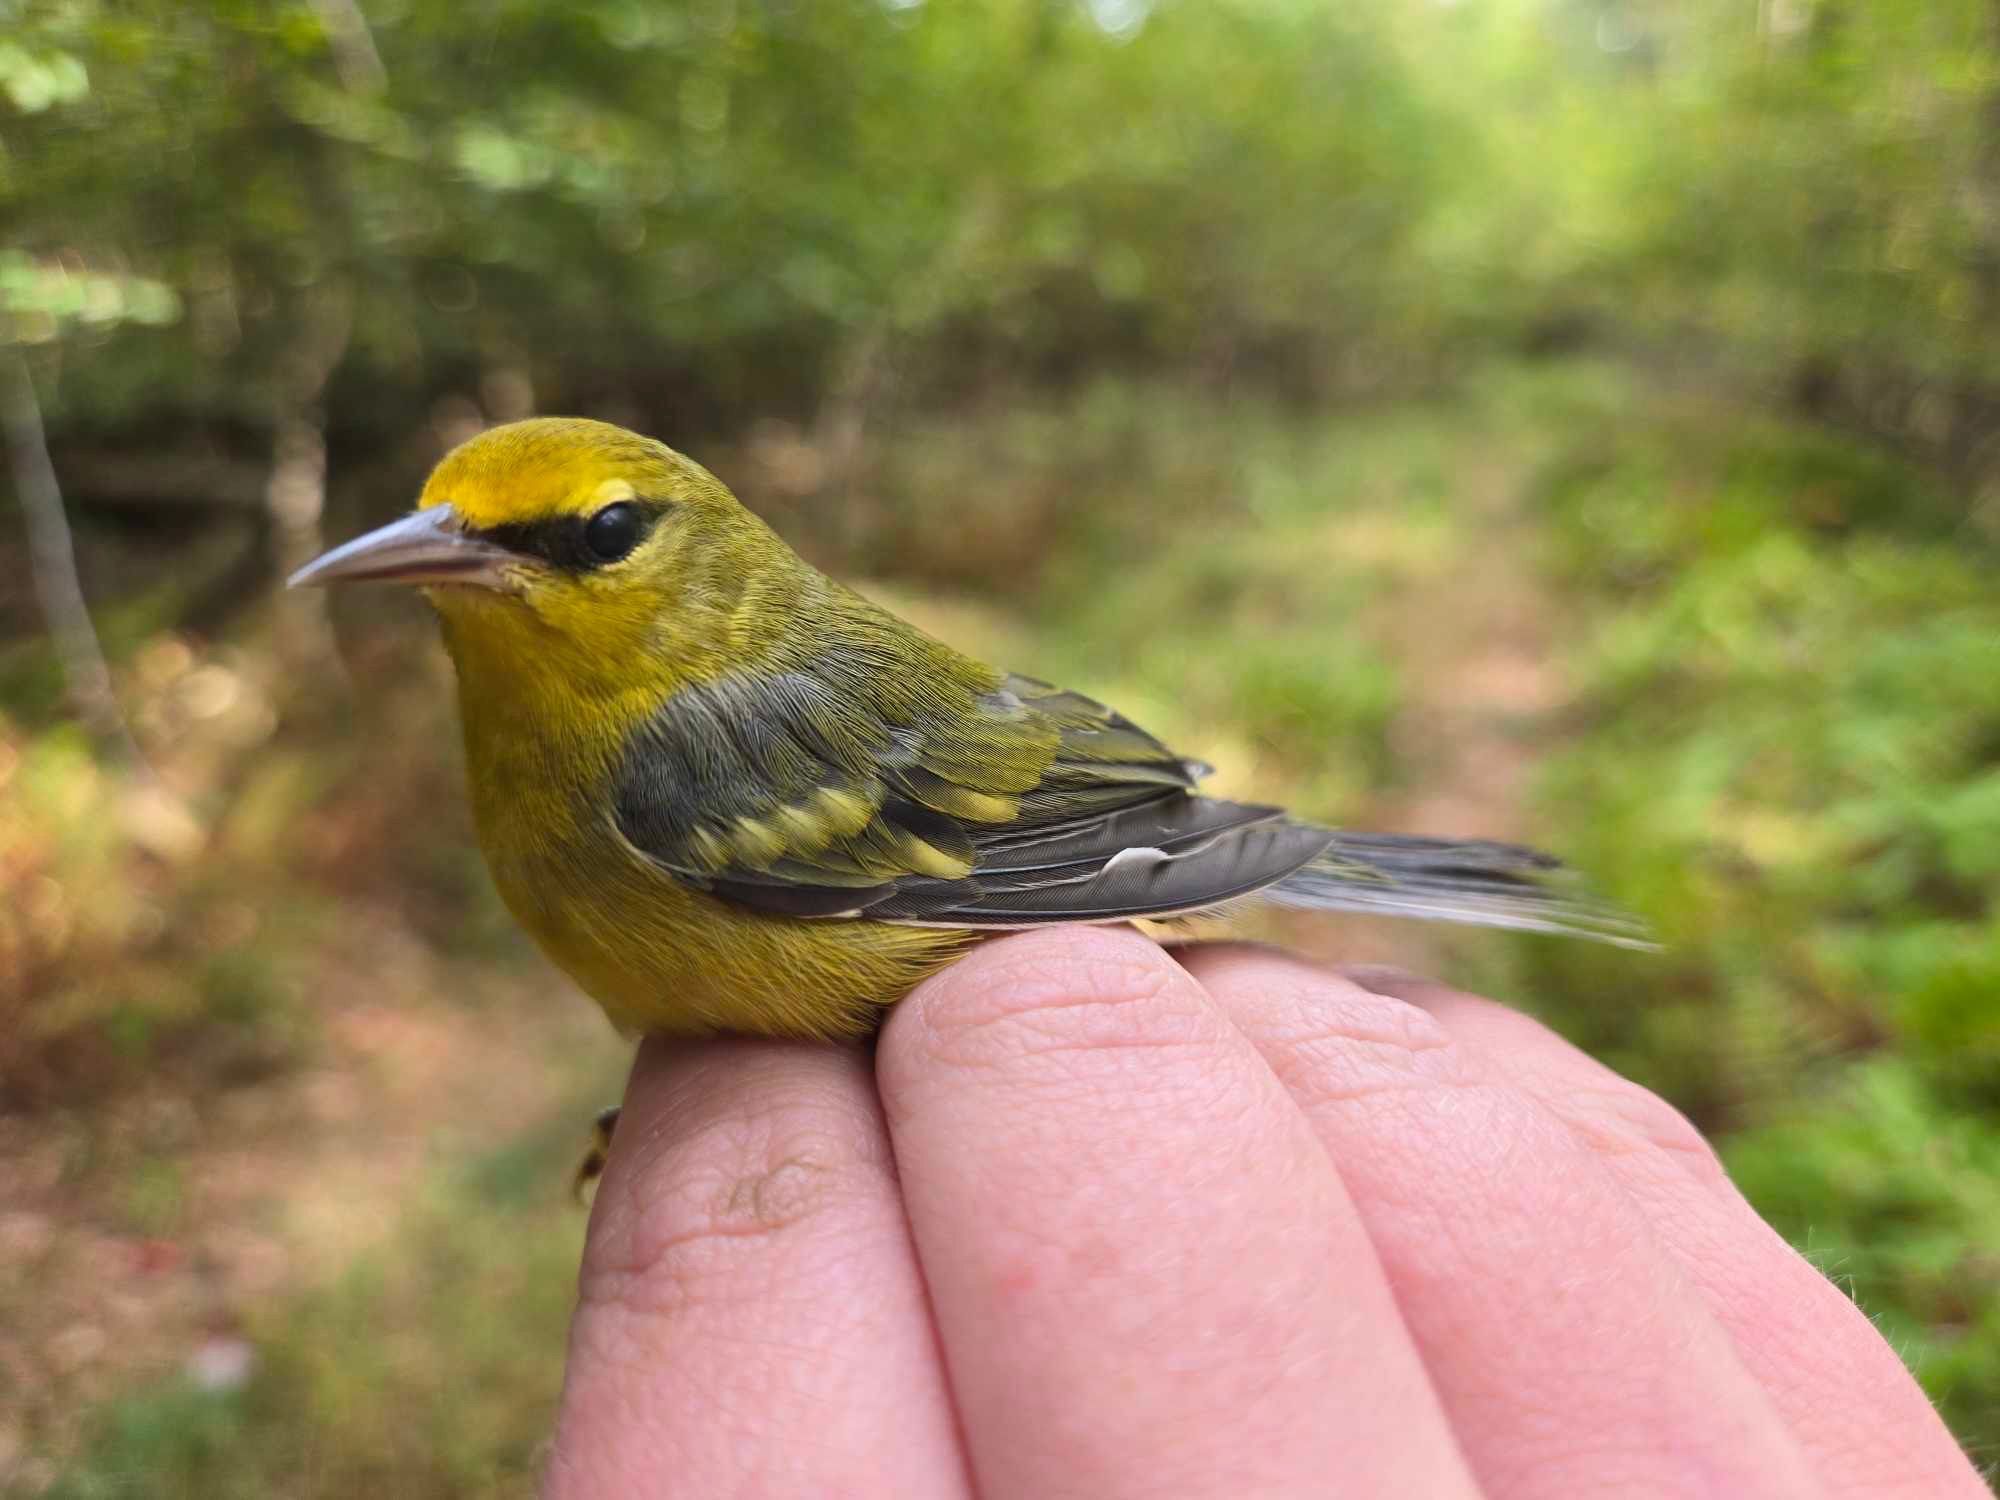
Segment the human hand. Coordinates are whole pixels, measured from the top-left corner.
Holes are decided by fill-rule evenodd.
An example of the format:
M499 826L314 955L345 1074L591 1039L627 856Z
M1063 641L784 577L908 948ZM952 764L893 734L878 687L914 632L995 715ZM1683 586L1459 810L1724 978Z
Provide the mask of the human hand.
M1279 953L1233 945L1163 951L1129 930L1062 928L986 943L897 1006L875 1051L736 1040L642 1048L592 1220L546 1492L557 1500L636 1496L1244 1497L1968 1496L1988 1493L1898 1359L1860 1311L1755 1215L1684 1118L1515 1011L1405 975L1360 969L1341 977Z

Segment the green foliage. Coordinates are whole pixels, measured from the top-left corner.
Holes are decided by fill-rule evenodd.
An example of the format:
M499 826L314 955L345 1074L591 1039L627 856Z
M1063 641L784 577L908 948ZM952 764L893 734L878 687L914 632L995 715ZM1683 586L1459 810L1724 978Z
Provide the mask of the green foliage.
M332 356L345 419L392 431L408 400L490 367L526 370L537 390L669 416L805 405L898 382L954 390L994 363L1051 372L1111 358L1190 361L1339 385L1420 373L1469 338L1560 339L1592 325L1699 353L1705 363L1787 382L1859 422L1964 456L2000 391L1985 330L2000 310L2000 150L1990 140L2000 76L1985 5L1777 1L1758 7L1531 0L1446 8L1296 6L1257 0L1099 12L1058 0L980 0L967 4L544 5L403 0L366 7L109 4L96 0L7 0L0 64L0 302L18 339L67 335L62 415L75 424L201 414L265 422L309 398Z
M70 324L102 329L126 321L155 325L172 324L181 313L179 298L162 283L143 278L46 266L19 251L0 252L0 320L0 328L7 328L18 342L39 342L54 338Z
M197 1494L229 1495L230 1458L242 1450L244 1422L241 1398L234 1393L212 1393L176 1379L157 1388L127 1395L103 1415L94 1451L85 1463L57 1480L47 1493L56 1500L125 1500L142 1495L192 1499Z
M1631 382L1599 372L1540 391L1584 436L1548 470L1542 497L1561 581L1573 600L1584 728L1549 768L1546 806L1564 850L1657 923L1666 952L1638 966L1572 945L1534 944L1516 980L1574 1035L1725 1133L1724 1152L1754 1201L1843 1281L1903 1346L1977 1453L2000 1448L1999 1268L1981 1247L2000 1242L2000 1123L2000 598L1990 586L1996 555L1932 524L1931 479L1827 438L1689 397L1643 417Z
M1855 1295L1913 1367L1975 1455L1990 1460L1996 1448L1995 1398L2000 1389L2000 1305L1989 1248L2000 1231L2000 1130L1938 1090L1921 1065L1888 1056L1853 1066L1825 1086L1777 1108L1774 1120L1735 1139L1728 1150L1731 1172L1753 1201L1827 1273Z
M671 6L406 3L375 8L367 30L328 26L336 7L141 6L11 0L15 30L69 83L0 119L0 225L74 301L184 320L168 335L113 336L98 317L64 366L65 413L94 424L177 411L271 421L326 344L349 347L343 375L354 416L394 420L396 392L425 391L467 364L526 367L539 388L657 404L640 371L669 369L708 398L802 401L825 379L863 379L885 343L950 332L1030 359L1117 348L1158 355L1292 344L1306 331L1378 336L1422 291L1398 258L1426 199L1425 163L1398 152L1422 112L1396 61L1367 31L1256 3L1164 8L1131 40L1058 3Z
M1425 45L1446 45L1476 82L1457 97L1485 122L1480 181L1439 220L1450 259L1441 265L1471 318L1537 346L1591 339L1639 350L1702 381L1729 380L1802 405L1815 416L1916 449L1958 472L1961 503L1993 480L1996 458L1985 440L2000 413L2000 367L1989 332L2000 309L2000 38L1983 0L1771 0L1752 6L1717 0L1515 0L1473 7L1423 34Z

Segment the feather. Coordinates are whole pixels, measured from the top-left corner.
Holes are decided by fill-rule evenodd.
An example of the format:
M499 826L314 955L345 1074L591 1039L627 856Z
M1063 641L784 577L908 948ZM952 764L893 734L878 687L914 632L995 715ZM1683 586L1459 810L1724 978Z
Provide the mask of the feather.
M1518 846L1340 833L1293 820L1274 808L1201 797L1191 788L1208 767L1178 756L1129 720L1089 698L1019 675L980 684L899 680L829 646L825 656L777 673L726 677L676 692L630 739L616 782L614 823L628 845L680 883L770 915L976 929L1185 915L1261 894L1276 905L1415 916L1578 935L1644 947L1637 924L1569 889L1556 862Z
M1175 849L1115 839L1099 845L1086 857L1059 864L991 871L979 866L971 879L977 896L941 902L921 886L909 886L868 914L884 920L984 927L1015 927L1067 921L1103 921L1183 915L1237 899L1274 883L1323 851L1332 835L1328 831L1265 816L1231 821L1228 813L1263 810L1216 804L1225 811L1217 830L1206 837L1181 839Z
M1590 938L1627 948L1650 951L1657 947L1639 921L1577 890L1574 874L1549 854L1507 843L1337 832L1324 853L1272 886L1265 894L1272 904L1301 909L1350 911L1470 923L1476 925Z

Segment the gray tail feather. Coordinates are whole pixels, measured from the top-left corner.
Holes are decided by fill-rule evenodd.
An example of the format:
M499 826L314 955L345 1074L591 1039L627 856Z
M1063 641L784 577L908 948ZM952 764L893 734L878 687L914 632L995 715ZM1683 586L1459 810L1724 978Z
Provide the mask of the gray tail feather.
M1656 949L1642 922L1578 889L1575 874L1552 857L1522 846L1488 841L1460 841L1339 831L1325 852L1262 893L1270 902L1288 907L1395 915L1590 938L1630 949Z

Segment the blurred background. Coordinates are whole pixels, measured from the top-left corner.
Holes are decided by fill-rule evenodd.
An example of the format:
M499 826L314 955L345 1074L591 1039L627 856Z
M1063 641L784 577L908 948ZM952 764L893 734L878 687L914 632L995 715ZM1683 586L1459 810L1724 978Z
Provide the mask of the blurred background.
M626 1050L510 927L472 846L447 669L420 602L386 590L285 598L275 582L316 549L405 509L440 452L486 424L538 412L588 413L643 428L698 456L823 565L991 659L1098 694L1224 771L1220 784L1357 825L1527 839L1560 852L1658 927L1663 954L1362 922L1284 928L1317 952L1422 965L1523 1004L1690 1113L1759 1208L1876 1317L1982 1464L2000 1461L2000 22L1986 0L582 0L0 0L0 405L9 465L0 504L0 1494L78 1496L525 1495L549 1421L582 1221L565 1194L591 1111L619 1091Z

